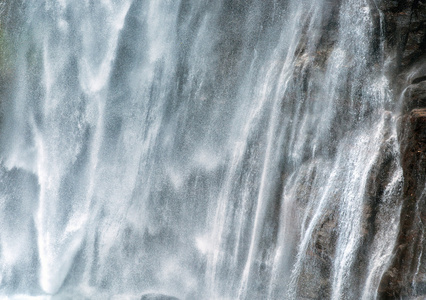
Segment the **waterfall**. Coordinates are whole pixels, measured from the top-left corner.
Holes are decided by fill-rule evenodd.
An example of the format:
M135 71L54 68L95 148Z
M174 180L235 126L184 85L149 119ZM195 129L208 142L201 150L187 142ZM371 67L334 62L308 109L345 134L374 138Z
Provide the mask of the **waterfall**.
M391 263L400 227L403 176L398 139L398 108L386 71L387 58L384 51L383 17L373 0L175 0L76 0L4 1L1 26L9 44L8 65L2 67L0 164L0 297L7 299L142 299L164 295L181 299L377 299L380 282ZM421 255L416 268L419 274Z

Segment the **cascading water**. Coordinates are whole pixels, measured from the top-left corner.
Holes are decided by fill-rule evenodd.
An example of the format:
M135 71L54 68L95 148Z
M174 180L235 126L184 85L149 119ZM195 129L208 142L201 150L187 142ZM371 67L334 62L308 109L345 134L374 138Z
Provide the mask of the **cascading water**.
M402 179L394 107L383 68L379 16L373 0L264 0L260 1L132 0L47 0L43 1L7 1L3 24L8 24L13 72L2 97L0 192L0 296L12 299L50 298L57 299L140 299L142 294L155 293L187 299L376 299L379 282L390 262L398 230ZM383 174L380 189L372 185L378 173ZM369 260L360 261L361 251Z

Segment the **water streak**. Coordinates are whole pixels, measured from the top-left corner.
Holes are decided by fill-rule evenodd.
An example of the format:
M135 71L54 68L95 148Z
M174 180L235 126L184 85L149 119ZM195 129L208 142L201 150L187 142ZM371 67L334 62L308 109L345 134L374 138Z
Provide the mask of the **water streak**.
M6 1L7 15L17 22L9 30L15 54L8 92L2 101L0 179L0 296L9 299L139 299L144 294L162 294L187 299L376 299L377 286L389 263L398 231L402 177L392 96L384 72L374 2L349 0L281 1L109 0L95 1L47 0L33 2L17 1L13 5ZM375 191L375 173L384 173L383 194ZM365 265L356 265L361 252L368 253ZM384 156L391 158L385 169ZM370 210L377 209L374 219Z

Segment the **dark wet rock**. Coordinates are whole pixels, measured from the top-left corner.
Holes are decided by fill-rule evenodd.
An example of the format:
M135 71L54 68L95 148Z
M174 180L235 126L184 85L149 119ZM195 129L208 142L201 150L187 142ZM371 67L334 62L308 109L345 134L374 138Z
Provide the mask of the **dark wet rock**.
M425 236L426 208L426 77L426 0L403 0L395 1L383 0L378 3L378 7L383 14L384 24L384 47L386 59L388 63L388 76L392 83L391 87L395 94L395 102L401 101L401 115L398 136L401 154L401 163L404 178L400 226L392 263L384 275L379 287L379 299L426 299L426 257L424 253L426 248Z
M385 29L385 54L390 62L389 74L396 97L401 99L401 111L403 115L400 124L399 140L401 151L401 160L404 176L403 199L400 229L392 263L382 279L379 290L379 298L384 299L424 299L426 292L424 288L426 284L426 267L424 261L423 249L426 247L424 229L426 218L425 190L426 152L426 5L425 1L413 0L403 1L381 1L379 8L384 13ZM399 98L398 93L403 93Z
M389 184L392 175L394 171L397 167L397 159L394 149L396 142L395 138L391 136L391 132L387 132L384 137L383 136L384 141L380 149L379 154L375 163L371 169L369 174L369 178L367 185L368 200L366 204L368 206L366 215L369 216L376 213L375 210L379 206L387 185ZM388 121L390 121L391 116L389 111L388 114ZM387 126L392 127L388 122Z
M320 227L317 230L316 235L314 241L314 254L325 264L324 268L326 272L332 262L334 258L335 247L337 238L337 233L336 228L337 224L337 220L333 211L329 211L324 217Z
M426 5L424 0L405 0L395 1L383 0L379 1L378 8L383 12L384 20L385 48L386 55L391 58L390 73L395 75L419 60L420 57L425 54L426 44Z
M404 175L403 202L401 214L400 228L394 258L390 267L384 276L380 285L379 294L381 299L395 299L399 298L408 299L413 299L418 296L426 297L426 290L422 288L426 285L426 268L425 261L423 257L423 249L426 249L425 232L424 224L426 224L426 197L425 193L426 175L426 108L413 109L410 113L403 116L401 124L400 140L401 148L401 161Z
M404 97L403 101L404 109L403 107L404 112L409 112L417 108L422 108L426 107L426 80L424 81L420 81L420 82L409 85L405 90L403 97Z
M331 294L331 284L330 280L337 238L337 229L336 231L337 221L336 216L333 210L329 210L325 215L313 234L312 244L307 254L309 258L307 260L303 268L298 285L298 295L303 299L329 299Z
M371 250L371 244L384 219L377 216L381 208L383 195L394 171L398 166L397 152L393 146L398 142L401 150L401 161L404 177L403 188L387 205L397 205L402 197L401 225L399 231L393 259L390 266L385 273L379 286L379 299L426 299L426 226L426 182L426 0L403 0L395 1L371 1L371 13L377 17L375 36L379 37L384 32L384 40L378 39L378 44L383 41L385 60L387 64L387 74L395 96L394 103L400 105L402 117L399 126L398 141L384 135L383 147L369 175L367 199L364 204L364 209L362 229L363 235L357 257L354 273L359 278L351 280L361 285ZM336 242L337 221L335 212L331 209L316 228L307 254L308 258L301 272L298 284L298 296L302 299L330 299L330 277ZM295 81L301 85L308 81L303 78L319 78L335 44L336 12L325 16L321 29L322 34L314 53L308 53L302 39L296 53L296 65L297 69ZM349 130L336 126L336 136L341 136ZM344 90L338 99L349 99ZM347 110L344 101L340 102L341 109ZM297 201L298 205L303 209L303 201ZM353 295L347 299L357 299L357 295ZM310 190L305 186L301 186L301 190ZM336 2L333 6L334 10L339 7ZM309 155L302 160L310 160Z
M179 299L175 297L162 294L152 293L148 293L150 294L145 294L139 299L142 300L179 300Z

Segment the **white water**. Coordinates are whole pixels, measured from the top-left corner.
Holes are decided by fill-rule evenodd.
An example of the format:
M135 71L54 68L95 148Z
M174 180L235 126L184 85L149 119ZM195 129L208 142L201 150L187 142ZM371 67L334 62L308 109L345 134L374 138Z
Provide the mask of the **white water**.
M17 20L10 33L15 47L14 76L10 80L10 92L2 102L0 190L0 296L7 299L139 299L143 293L160 293L186 299L297 299L311 296L320 299L375 299L380 280L391 257L399 223L401 174L392 99L382 68L380 37L375 36L372 1L281 1L109 0L95 1L49 0L9 4L8 16ZM371 176L384 154L386 148L392 158L383 193L371 200ZM327 239L332 239L330 249L318 249L317 242L322 236L321 227L330 225L334 228ZM379 225L367 238L368 210L378 200L374 223ZM367 263L357 266L359 254L367 242ZM323 260L330 263L325 271ZM330 282L321 286L324 277Z

